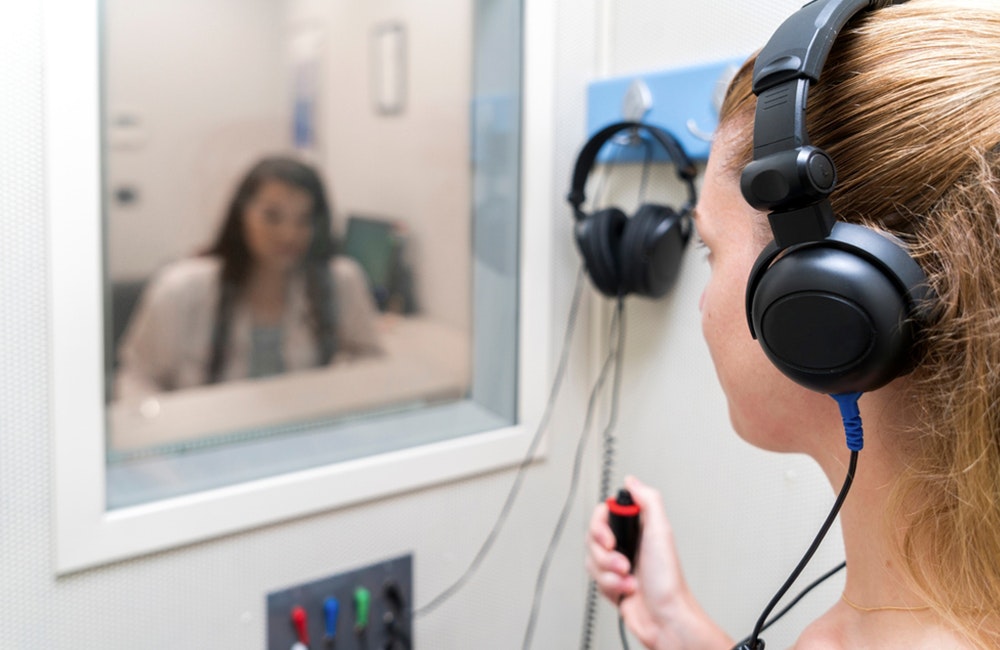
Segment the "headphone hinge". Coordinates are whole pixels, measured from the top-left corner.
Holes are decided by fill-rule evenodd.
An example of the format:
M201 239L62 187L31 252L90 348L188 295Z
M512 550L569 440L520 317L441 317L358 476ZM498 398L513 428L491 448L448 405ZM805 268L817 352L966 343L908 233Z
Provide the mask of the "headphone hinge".
M804 207L780 212L773 212L768 215L769 223L777 245L781 249L810 242L822 241L829 235L835 222L835 218L829 201L822 202Z

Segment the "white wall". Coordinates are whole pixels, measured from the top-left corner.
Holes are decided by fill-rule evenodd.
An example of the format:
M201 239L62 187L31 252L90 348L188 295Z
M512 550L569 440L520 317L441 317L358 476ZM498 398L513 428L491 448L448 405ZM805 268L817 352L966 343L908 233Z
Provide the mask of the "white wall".
M0 141L0 294L5 298L0 320L0 552L1 638L6 647L87 650L263 648L264 596L269 591L406 552L416 555L416 604L423 604L463 570L490 528L514 476L505 471L132 560L56 579L51 558L49 364L43 111L40 13L38 3L8 3L0 12ZM627 353L616 482L626 470L654 483L665 492L690 582L707 607L734 634L743 634L811 537L833 497L809 462L752 451L733 437L699 331L696 303L708 270L695 254L688 254L680 286L670 299L655 303L628 301ZM552 231L556 242L552 343L557 350L578 260L572 246L569 214L563 199L574 155L584 136L584 89L594 76L722 57L761 41L799 3L786 0L766 6L734 0L679 4L655 1L558 0L558 28L551 34L555 60ZM532 467L507 527L481 570L460 595L416 625L418 648L508 648L520 645L538 567L568 485L569 469L594 364L587 343L604 335L599 317L590 332L585 321L575 341L567 385L557 407L547 461ZM585 493L578 501L550 571L533 648L572 648L577 644L583 603L582 538L591 505L596 501L597 455L592 441L587 458ZM835 586L814 595L767 637L769 647L787 646L807 618L835 597ZM617 648L609 607L603 606L600 648ZM815 559L813 575L835 563L838 545L833 541ZM715 38L700 38L710 24Z
M438 0L433 7L403 0L337 0L323 3L301 2L291 16L293 25L300 27L327 26L323 60L320 133L320 154L341 220L350 213L394 219L405 225L410 241L409 251L415 274L417 304L425 315L464 331L470 328L471 234L470 104L472 89L472 0ZM375 27L391 21L404 24L408 58L405 70L406 102L401 115L380 115L373 110L371 33Z
M105 84L106 185L109 198L121 187L134 188L139 198L129 205L107 200L108 275L114 280L144 278L163 264L206 247L213 240L238 177L265 152L289 151L291 101L288 89L287 56L281 28L284 4L266 0L177 0L170 3L109 0L103 3Z

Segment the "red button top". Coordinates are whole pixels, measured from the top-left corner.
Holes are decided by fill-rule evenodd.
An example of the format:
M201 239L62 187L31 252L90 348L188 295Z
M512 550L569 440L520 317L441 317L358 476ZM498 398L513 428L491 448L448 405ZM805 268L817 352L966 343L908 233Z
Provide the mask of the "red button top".
M638 516L640 512L640 507L636 504L630 504L626 505L617 503L614 497L608 497L606 503L610 513L620 516L631 517Z

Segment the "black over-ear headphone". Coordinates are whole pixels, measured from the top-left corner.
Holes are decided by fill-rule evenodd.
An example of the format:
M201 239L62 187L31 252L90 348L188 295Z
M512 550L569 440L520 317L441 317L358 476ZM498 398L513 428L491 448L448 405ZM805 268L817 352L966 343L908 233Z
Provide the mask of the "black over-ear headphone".
M691 232L690 214L696 201L694 182L697 170L678 141L667 131L645 123L625 121L609 125L592 136L579 153L573 173L571 190L567 198L572 207L576 223L574 231L576 242L588 273L597 289L606 296L614 297L634 294L654 298L664 295L677 276L683 251ZM688 187L688 201L679 212L667 206L647 203L640 206L634 216L629 219L620 208L608 207L591 214L585 213L581 207L585 200L585 184L601 148L616 134L643 129L664 147L677 169L678 176Z
M869 228L837 221L827 198L837 182L834 161L821 149L811 146L806 129L807 94L811 84L817 81L837 34L854 15L875 5L875 0L813 0L784 22L759 54L754 67L753 92L758 96L754 128L754 159L742 172L741 187L744 198L755 208L770 210L769 221L774 239L759 256L751 272L746 293L746 309L751 333L761 344L767 356L787 377L812 390L832 394L873 390L910 370L917 325L924 316L932 295L925 274L900 243Z

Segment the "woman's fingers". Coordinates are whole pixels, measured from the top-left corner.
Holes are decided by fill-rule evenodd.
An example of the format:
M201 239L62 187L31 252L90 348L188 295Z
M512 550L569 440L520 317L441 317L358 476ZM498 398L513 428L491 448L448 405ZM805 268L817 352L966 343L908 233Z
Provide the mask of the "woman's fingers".
M628 573L611 570L601 570L592 556L588 556L586 560L587 572L596 583L601 594L617 605L619 597L631 595L636 589L635 578Z
M622 554L615 551L615 538L607 523L607 506L602 503L594 509L590 524L587 554L585 563L588 574L595 580L602 595L616 604L620 596L632 594L636 588L635 578L629 572L631 567L628 560Z
M609 526L608 521L608 509L606 504L602 502L594 508L590 522L589 531L591 540L607 550L614 549L615 543L614 535Z
M625 483L635 502L640 508L640 517L642 517L644 526L648 525L654 527L653 534L670 534L670 526L665 514L665 510L660 492L654 488L648 486L633 476L626 476Z

